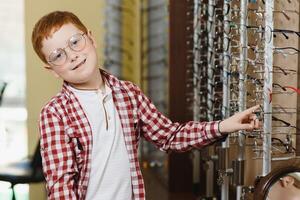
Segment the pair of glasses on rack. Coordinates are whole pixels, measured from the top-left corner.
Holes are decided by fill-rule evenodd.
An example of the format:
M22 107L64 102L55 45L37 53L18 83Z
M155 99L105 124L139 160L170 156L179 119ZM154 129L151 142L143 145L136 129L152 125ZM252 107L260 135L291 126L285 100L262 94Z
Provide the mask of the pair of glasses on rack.
M273 65L273 70L269 72L275 74L275 73L279 73L285 75L285 76L295 74L297 73L297 71L292 69L284 68L283 68L279 66ZM263 70L255 70L252 72L262 74L266 72Z

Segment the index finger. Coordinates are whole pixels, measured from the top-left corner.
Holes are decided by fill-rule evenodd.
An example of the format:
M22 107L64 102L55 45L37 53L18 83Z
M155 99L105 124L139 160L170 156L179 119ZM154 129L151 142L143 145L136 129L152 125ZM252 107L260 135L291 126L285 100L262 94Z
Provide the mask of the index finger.
M256 106L251 107L243 111L243 113L247 114L251 114L255 112L254 111L258 110L260 107L260 105L256 105Z

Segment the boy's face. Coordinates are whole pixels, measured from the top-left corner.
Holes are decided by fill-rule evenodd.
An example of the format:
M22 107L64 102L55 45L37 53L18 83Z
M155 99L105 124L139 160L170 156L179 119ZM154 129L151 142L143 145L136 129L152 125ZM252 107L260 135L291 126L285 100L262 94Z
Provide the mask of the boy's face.
M95 75L98 67L96 49L95 41L94 40L90 33L85 34L73 24L69 23L64 25L50 36L42 41L42 51L48 63L45 67L54 73L55 76L60 77L71 84L77 85L77 86L89 84Z

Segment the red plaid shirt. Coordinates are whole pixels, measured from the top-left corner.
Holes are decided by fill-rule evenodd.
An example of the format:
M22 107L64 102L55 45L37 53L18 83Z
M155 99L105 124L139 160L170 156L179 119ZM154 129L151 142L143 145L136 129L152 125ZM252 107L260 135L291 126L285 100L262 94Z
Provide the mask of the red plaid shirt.
M41 138L40 139L43 168L47 184L48 199L85 199L90 174L91 164L92 142L92 131L88 120L81 106L67 83L64 83L62 90L43 108L41 112L39 125ZM177 151L186 151L192 148L199 148L209 144L224 136L219 133L217 129L217 122L188 122L184 124L174 123L160 113L145 95L141 91L138 87L131 83L126 81L121 81L106 72L101 70L102 75L107 84L112 90L113 99L119 115L124 135L126 148L129 156L133 195L135 200L145 200L145 195L144 184L138 159L138 146L141 135L147 140L152 142L160 149L164 151L174 150Z

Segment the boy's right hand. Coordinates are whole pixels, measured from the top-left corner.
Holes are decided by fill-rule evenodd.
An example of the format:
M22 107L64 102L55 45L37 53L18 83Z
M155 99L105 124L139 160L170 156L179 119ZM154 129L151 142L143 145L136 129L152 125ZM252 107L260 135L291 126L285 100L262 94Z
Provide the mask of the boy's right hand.
M224 134L233 132L241 130L246 130L250 131L254 129L257 129L261 127L261 123L258 118L254 112L259 109L260 105L257 105L241 112L237 113L230 117L220 122L219 127L219 131Z

